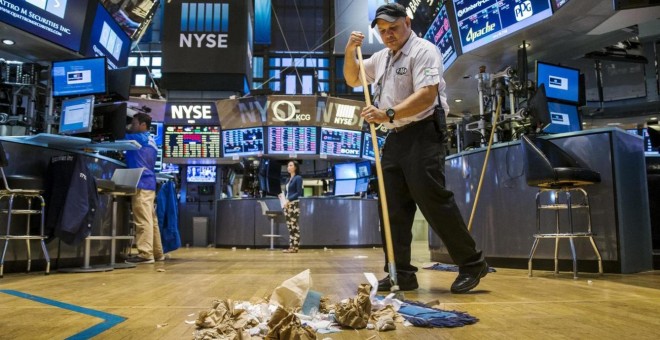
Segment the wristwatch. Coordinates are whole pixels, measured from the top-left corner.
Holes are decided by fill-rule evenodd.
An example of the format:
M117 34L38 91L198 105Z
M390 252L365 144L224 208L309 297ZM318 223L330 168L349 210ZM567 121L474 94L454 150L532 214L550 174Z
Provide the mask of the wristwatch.
M395 114L395 110L392 108L388 108L385 112L388 118L390 123L393 123L394 118Z

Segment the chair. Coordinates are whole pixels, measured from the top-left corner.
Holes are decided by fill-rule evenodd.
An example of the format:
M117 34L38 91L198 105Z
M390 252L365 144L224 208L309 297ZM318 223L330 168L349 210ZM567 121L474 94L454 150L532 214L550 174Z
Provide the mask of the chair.
M554 262L555 274L558 274L558 259L559 239L568 238L570 245L573 263L573 277L577 280L577 260L574 242L574 238L588 238L598 259L599 274L603 274L602 259L593 237L596 235L592 232L590 208L587 192L582 187L600 182L601 178L599 173L582 166L569 155L552 142L541 138L531 138L522 135L522 152L527 184L530 186L539 188L536 198L536 211L537 233L533 235L534 239L528 262L528 275L532 277L532 260L540 239L548 238L555 239ZM541 210L555 211L555 233L541 233ZM573 223L573 213L574 209L585 209L587 221L586 231L575 231ZM560 232L560 210L566 210L568 216L569 232ZM571 194L575 192L581 193L583 199L581 203L574 203ZM541 195L550 193L551 204L541 204ZM560 203L558 199L561 192L565 197L565 203Z
M8 160L1 142L0 145L0 173L2 177L2 188L0 188L0 201L8 197L8 204L7 209L1 211L1 213L7 214L7 225L5 235L0 235L0 239L5 240L2 255L0 259L0 278L3 277L4 263L9 241L12 240L25 240L27 252L27 271L29 272L31 268L31 253L30 240L39 240L46 262L46 276L50 271L50 258L45 243L46 236L44 232L45 220L45 202L42 196L44 186L43 179L33 176L14 175L8 176L4 173L4 168L8 166ZM24 234L13 234L11 231L13 215L26 215L26 228ZM30 235L30 223L32 215L40 215L40 231L39 235ZM24 199L27 204L25 209L18 209L14 207L14 198ZM34 199L40 207L33 208Z
M265 201L258 200L261 207L262 213L265 216L270 220L270 234L264 234L261 236L270 238L270 246L269 250L274 250L274 238L278 238L282 235L275 234L274 231L275 219L283 217L283 212L280 210L269 210L269 209Z
M103 179L96 179L98 192L101 194L106 194L111 196L112 205L111 224L111 235L107 236L89 236L85 239L84 258L84 262L83 267L77 268L67 268L59 270L65 272L87 272L110 271L114 269L131 268L137 267L135 264L125 263L116 263L115 259L116 255L116 241L120 239L133 241L134 236L130 235L117 235L118 198L123 197L132 196L136 194L139 181L144 170L143 168L136 168L134 169L115 169L111 180ZM108 240L111 242L110 249L110 264L106 266L90 266L91 240Z

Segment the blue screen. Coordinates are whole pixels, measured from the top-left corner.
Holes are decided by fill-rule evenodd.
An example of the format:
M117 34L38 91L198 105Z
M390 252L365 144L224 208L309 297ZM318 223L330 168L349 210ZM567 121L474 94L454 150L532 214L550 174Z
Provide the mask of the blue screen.
M456 17L462 49L464 53L472 50L533 24L551 16L552 12L549 0L482 0L478 1L470 0L453 0Z
M2 1L0 20L22 30L77 52L80 50L81 39L84 28L86 13L89 0L43 0L39 1Z
M360 157L362 132L356 131L321 127L321 132L320 155L342 156L347 157Z
M446 71L452 63L456 60L457 56L454 40L454 35L451 29L448 15L447 14L446 6L442 6L438 15L428 29L424 37L426 39L438 46L442 54L443 60L443 67Z
M550 102L548 106L551 118L551 124L546 127L543 131L549 133L558 133L580 131L581 129L581 123L579 117L578 110L575 105L565 104Z
M285 127L268 127L268 154L316 154L318 149L317 144L317 127L304 127L289 126Z
M370 133L365 132L364 135L364 141L363 145L364 145L362 154L362 158L373 160L375 160L375 155L372 144L372 138ZM378 136L377 138L379 151L381 151L385 143L385 138L383 137Z
M334 178L339 180L348 179L357 179L356 163L342 163L340 164L334 164Z
M263 154L264 150L264 144L263 127L252 127L254 128L235 129L222 131L222 140L224 156L227 157L235 156L256 155Z
M364 177L370 177L371 175L371 162L369 161L364 161L356 163L357 175L357 177L361 178Z
M369 180L368 176L363 178L360 178L356 180L356 183L355 192L366 192L368 188Z
M131 41L129 37L111 16L101 4L98 4L91 30L90 40L84 55L89 57L102 56L106 57L109 68L114 69L121 67L126 66L131 45Z
M545 84L546 93L546 97L550 99L554 99L577 103L579 99L579 70L575 69L553 65L541 62L537 62L536 76L537 78L537 85Z
M92 129L92 123L94 103L94 96L86 96L64 100L62 101L60 117L59 133L69 135L79 133L89 133Z
M102 94L106 93L106 63L105 58L90 58L88 59L81 59L65 61L59 61L53 62L52 67L53 96L67 96L91 94Z
M215 183L216 179L216 165L202 166L193 166L189 165L187 168L187 173L186 178L187 182L194 183Z

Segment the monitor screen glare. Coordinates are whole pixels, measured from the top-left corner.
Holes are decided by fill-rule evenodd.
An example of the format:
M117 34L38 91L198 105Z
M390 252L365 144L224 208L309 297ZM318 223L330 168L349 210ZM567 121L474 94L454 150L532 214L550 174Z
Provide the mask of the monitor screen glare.
M216 179L216 165L208 166L188 166L187 169L187 177L186 175L187 182L194 183L215 183Z
M255 127L253 128L235 129L222 131L223 141L223 151L225 157L237 156L256 155L262 154L264 150L264 146L263 127Z
M348 157L360 157L361 145L361 131L356 131L328 128L321 128L321 135L320 154L323 155L341 156Z
M69 96L93 94L106 94L106 61L104 57L98 58L81 59L65 61L53 61L52 68L53 96Z
M85 96L71 99L67 99L62 101L60 117L59 133L69 135L81 133L87 133L91 132L94 106L94 96Z
M548 102L548 108L550 113L551 123L543 131L547 133L560 133L577 131L581 131L581 123L578 110L575 105L557 103L553 102Z
M268 146L268 154L317 154L317 127L298 127L290 126L288 127L268 127L268 137L269 141Z
M220 126L166 126L164 135L163 150L164 158L216 158L220 157Z
M362 157L363 158L371 160L375 160L375 155L372 142L372 136L370 133L366 132L364 134L364 139ZM385 143L385 137L381 137L379 136L377 137L379 152L383 147Z

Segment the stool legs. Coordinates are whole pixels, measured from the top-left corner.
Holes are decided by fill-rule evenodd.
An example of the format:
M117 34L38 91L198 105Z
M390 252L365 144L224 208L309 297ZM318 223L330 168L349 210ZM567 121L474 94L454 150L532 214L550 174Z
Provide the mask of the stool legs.
M26 242L27 272L31 271L31 240L39 240L46 263L46 270L45 274L48 275L50 271L50 258L45 243L45 237L44 233L45 223L45 202L42 196L37 194L24 195L11 193L11 194L0 195L0 199L9 196L7 210L7 227L5 235L1 236L5 240L3 248L2 255L0 259L0 279L4 275L4 262L8 246L9 240L15 239L19 240L23 238ZM17 213L26 215L26 230L24 235L11 235L11 229L12 217L14 213L14 199L17 197L24 197L27 202L27 208L24 210L17 210ZM30 229L31 215L40 213L40 235L30 235ZM33 198L38 198L40 203L40 211L32 211Z
M554 238L555 242L554 257L554 273L558 274L558 267L559 261L558 257L559 251L559 238L568 238L571 252L573 269L573 278L577 280L577 256L575 247L574 238L583 237L588 237L598 261L599 274L603 274L602 258L593 238L591 222L591 212L587 192L581 188L570 188L559 190L566 195L566 206L558 203L558 190L540 190L536 196L536 202L537 232L534 236L534 240L528 262L528 276L532 277L532 261L540 239L543 238ZM573 221L573 216L572 209L573 207L571 190L578 190L583 193L584 200L584 204L578 207L587 209L587 232L575 232ZM555 210L555 233L547 234L541 233L540 220L540 213L543 208ZM559 209L566 209L570 228L569 233L561 233L560 228L560 222ZM553 195L552 204L548 205L542 205L540 201L540 194L545 191L550 191Z

